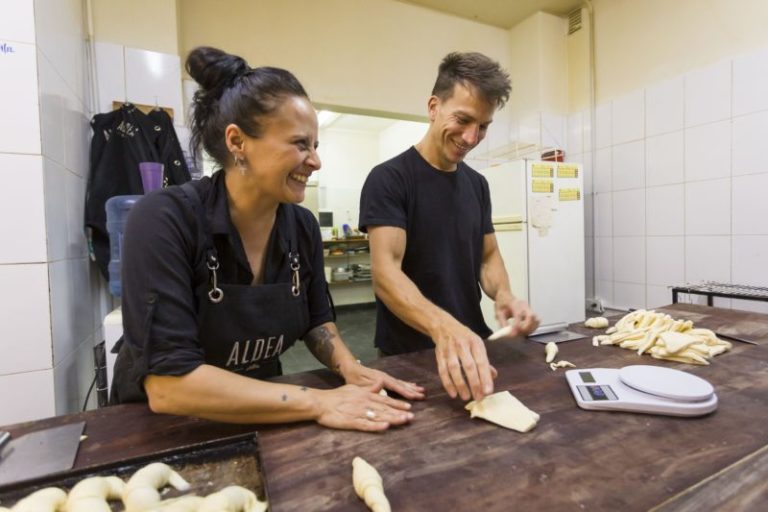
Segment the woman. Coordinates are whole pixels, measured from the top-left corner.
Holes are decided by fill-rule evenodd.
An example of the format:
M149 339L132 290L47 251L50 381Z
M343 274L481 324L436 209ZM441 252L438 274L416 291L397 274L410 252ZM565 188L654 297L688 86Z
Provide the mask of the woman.
M250 68L242 58L204 46L190 52L185 69L201 85L194 98L192 121L193 147L202 146L223 168L210 177L149 195L136 204L126 224L122 260L124 338L115 367L114 402L146 400L154 412L197 416L218 421L242 423L279 423L312 419L327 427L376 431L411 421L410 403L377 394L384 387L408 399L423 399L423 388L361 365L344 345L335 326L323 269L322 243L317 223L309 211L294 204L303 201L307 179L321 166L317 152L317 117L304 89L290 72L273 67ZM347 384L334 390L318 390L262 380L281 374L279 355L290 347L300 337L318 360L343 377Z

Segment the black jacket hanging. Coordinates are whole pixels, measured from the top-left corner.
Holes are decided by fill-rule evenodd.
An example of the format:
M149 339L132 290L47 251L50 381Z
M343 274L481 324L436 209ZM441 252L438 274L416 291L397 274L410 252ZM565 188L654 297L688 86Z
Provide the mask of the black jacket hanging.
M166 112L158 109L147 115L129 103L112 112L96 114L91 121L93 133L90 151L90 169L85 204L85 228L90 231L91 254L103 276L108 280L108 265L110 257L109 238L106 226L105 202L110 198L119 195L139 195L144 193L138 165L140 161L160 162L164 164L163 186L180 184L190 180L190 175L170 117Z

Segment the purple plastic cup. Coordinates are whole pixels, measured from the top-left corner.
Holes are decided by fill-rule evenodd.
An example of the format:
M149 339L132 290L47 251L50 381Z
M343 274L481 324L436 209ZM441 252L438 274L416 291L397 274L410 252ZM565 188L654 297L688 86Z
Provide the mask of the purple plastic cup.
M146 194L161 188L162 184L164 166L162 163L154 162L140 162L139 166L144 192Z

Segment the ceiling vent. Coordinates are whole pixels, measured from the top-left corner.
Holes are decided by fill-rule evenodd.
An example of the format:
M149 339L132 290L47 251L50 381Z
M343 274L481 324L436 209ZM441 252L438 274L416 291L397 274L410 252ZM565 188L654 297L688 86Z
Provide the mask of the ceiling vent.
M569 13L568 17L569 25L568 36L578 31L582 28L582 10L583 9L579 8Z

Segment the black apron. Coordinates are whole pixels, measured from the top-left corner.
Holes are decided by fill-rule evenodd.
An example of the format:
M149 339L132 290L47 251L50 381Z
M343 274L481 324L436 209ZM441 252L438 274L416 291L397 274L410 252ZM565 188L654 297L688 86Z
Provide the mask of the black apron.
M289 206L284 211L290 231L288 259L291 271L291 282L256 285L222 284L217 281L218 262L210 228L199 196L190 182L180 186L191 203L196 215L200 234L204 243L205 263L209 272L209 282L197 287L196 294L198 301L198 340L205 353L205 360L208 364L251 377L261 379L282 375L279 355L292 346L299 337L306 333L309 326L309 309L306 295L300 279L300 261L297 244L296 225L293 209Z
M209 279L195 288L198 308L198 341L204 351L205 363L253 378L264 379L281 375L283 371L278 357L309 329L309 309L307 295L300 277L300 262L296 232L296 222L293 209L288 205L284 210L290 236L288 253L291 281L257 286L217 283L218 261L210 229L200 197L190 182L180 186L189 201L195 214L199 239L203 243L204 262L193 262L194 267L206 266ZM113 350L119 354L114 366L130 376L112 384L110 403L115 404L148 400L143 388L143 379L147 373L147 339L140 340L144 349L136 361L129 353L133 350L121 338ZM149 337L149 324L144 335Z

